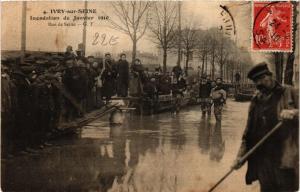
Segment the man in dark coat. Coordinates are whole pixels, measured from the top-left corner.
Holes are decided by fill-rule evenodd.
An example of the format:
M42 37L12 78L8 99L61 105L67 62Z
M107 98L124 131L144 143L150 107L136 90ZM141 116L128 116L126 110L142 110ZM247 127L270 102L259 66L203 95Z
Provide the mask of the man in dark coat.
M126 61L126 56L125 54L121 54L120 57L120 59L117 64L117 71L118 75L117 82L117 95L121 97L127 97L128 93L129 75L129 64L127 60Z
M241 76L239 72L238 71L235 75L235 82L238 83L240 82L241 78Z
M78 78L76 82L74 82L77 86L77 94L75 95L77 98L84 111L88 110L87 109L87 98L89 90L89 85L88 67L87 69L88 64L88 60L84 57L82 56L81 58L77 60L77 67L75 68L79 76L79 80Z
M67 91L74 97L77 102L81 101L80 100L78 97L78 87L76 83L77 82L79 78L79 74L77 69L75 66L75 60L71 57L67 58L64 60L66 67L64 74L62 78L62 81ZM64 101L66 110L64 115L67 122L71 120L75 117L78 116L78 111L68 99L65 99Z
M87 97L86 101L87 105L87 111L91 111L96 104L94 98L96 97L95 92L95 88L96 78L98 75L96 69L92 67L94 62L95 62L95 58L92 56L88 56L87 59L88 60L87 65L87 75L88 79L87 94L86 93Z
M55 109L55 100L53 96L53 86L51 83L51 79L52 78L48 77L48 72L41 74L36 78L32 84L33 89L34 107L34 115L36 118L35 127L34 136L34 141L32 141L32 147L35 147L35 145L39 145L41 149L42 148L46 145L48 144L47 141L49 134L53 131L54 127L54 122L53 124Z
M145 82L144 68L143 67L140 60L138 59L137 58L131 66L131 71L130 78L129 89L130 95L139 97L142 93L143 95L143 85Z
M182 70L180 66L177 65L173 67L172 71L174 74L177 81L178 81L178 80L180 76L181 74L182 76Z
M94 101L93 103L95 108L98 108L103 105L101 94L102 83L101 76L103 68L103 63L100 63L96 61L94 61L91 66L90 70L90 74L94 80L94 84L93 93Z
M17 69L13 69L11 74L11 78L13 82L16 86L16 97L17 99L15 115L16 120L15 124L17 131L15 132L16 134L16 149L24 150L25 149L30 145L32 133L33 124L32 111L32 107L31 102L27 102L32 100L32 88L28 76L23 73L20 68L15 68Z
M252 68L248 74L248 78L254 81L258 90L257 94L252 99L249 110L247 125L242 138L242 143L236 160L233 167L237 169L242 166L244 162L241 162L241 157L259 141L282 119L284 124L247 159L248 163L248 168L246 176L246 184L250 184L254 181L258 180L261 187L261 191L266 192L297 191L298 187L299 152L298 145L298 114L298 92L289 86L284 86L280 84L272 78L272 74L269 70L266 63L260 63Z
M202 77L201 82L200 80L199 91L200 104L201 106L202 114L203 118L206 114L206 111L209 116L211 115L211 108L212 104L210 96L211 90L212 88L210 82L207 81L206 77Z
M12 80L11 79L9 73L9 67L5 62L5 65L3 61L1 68L1 139L2 143L1 148L3 157L11 156L12 153L14 148L14 142L16 138L14 137L16 133L15 121L17 120L13 117L15 117L16 105L17 98L16 97L16 87Z
M105 97L107 103L114 94L115 96L116 90L116 82L117 72L116 67L113 60L112 61L110 53L106 53L105 56L105 62L104 64L105 68L101 76L101 78L103 85L101 90L102 96L103 97Z

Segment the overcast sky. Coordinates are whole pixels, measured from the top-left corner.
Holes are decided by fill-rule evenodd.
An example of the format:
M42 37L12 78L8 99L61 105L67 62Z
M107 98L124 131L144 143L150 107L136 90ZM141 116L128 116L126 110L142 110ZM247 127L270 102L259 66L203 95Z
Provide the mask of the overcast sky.
M83 26L71 27L48 27L48 21L31 21L29 16L44 16L43 11L49 12L52 9L75 9L84 8L84 2L27 2L27 50L55 51L64 51L67 45L72 45L76 50L78 43L82 42L82 32ZM237 41L239 46L244 47L250 50L251 22L251 3L236 3L212 1L213 2L195 1L184 1L182 4L182 25L189 23L193 23L197 28L207 29L213 27L219 27L223 22L220 14L221 10L220 5L227 5L235 20L237 32ZM92 53L96 51L118 53L127 50L131 50L131 42L128 36L107 27L108 21L95 21L92 27L87 27L87 52ZM2 29L1 33L2 41L2 50L20 50L22 2L2 2ZM103 12L107 13L110 17L114 17L110 4L107 2L89 2L87 7L97 9L97 14L88 15L93 17L101 16ZM113 46L105 45L92 45L96 31L101 35L105 34L108 40L111 36L118 37L118 44ZM138 44L138 50L145 52L149 52L158 53L154 44L148 40L148 36L144 36ZM264 60L263 54L253 54L253 60ZM81 13L76 16L83 16ZM59 16L53 14L50 16ZM70 15L72 19L74 14Z

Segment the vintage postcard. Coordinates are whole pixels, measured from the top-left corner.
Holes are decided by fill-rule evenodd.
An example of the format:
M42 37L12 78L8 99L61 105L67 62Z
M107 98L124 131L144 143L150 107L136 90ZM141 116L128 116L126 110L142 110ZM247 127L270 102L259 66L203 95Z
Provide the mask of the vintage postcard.
M104 192L290 192L299 190L299 16L300 6L298 1L245 1L193 0L161 1L1 1L1 190L11 192L31 191Z

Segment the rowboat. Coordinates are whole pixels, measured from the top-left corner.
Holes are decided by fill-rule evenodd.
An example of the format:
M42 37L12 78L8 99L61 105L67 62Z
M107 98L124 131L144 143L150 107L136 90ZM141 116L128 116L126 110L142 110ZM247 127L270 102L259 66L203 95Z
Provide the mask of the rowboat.
M241 91L237 91L234 96L235 100L238 101L250 101L252 99L254 92L255 91L249 90L245 90Z

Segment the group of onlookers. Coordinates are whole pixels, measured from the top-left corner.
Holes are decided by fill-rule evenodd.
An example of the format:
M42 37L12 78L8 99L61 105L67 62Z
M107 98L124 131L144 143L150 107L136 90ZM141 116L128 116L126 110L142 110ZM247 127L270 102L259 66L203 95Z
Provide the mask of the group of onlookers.
M86 57L84 52L80 49L74 52L72 47L68 46L65 53L58 55L46 53L45 55L39 56L27 54L24 60L16 59L3 59L1 63L1 87L2 95L1 99L2 139L2 149L5 155L12 154L16 152L29 153L33 153L38 149L50 145L49 138L52 134L61 131L57 128L67 126L74 122L74 119L82 117L84 113L91 111L107 104L114 96L123 97L147 97L153 99L157 99L159 94L182 93L174 90L183 90L185 87L185 80L181 74L170 75L169 73L163 74L159 67L153 73L144 67L139 59L135 59L131 65L127 62L125 54L121 54L119 61L114 61L110 53L106 53L103 58L97 58L93 56Z

